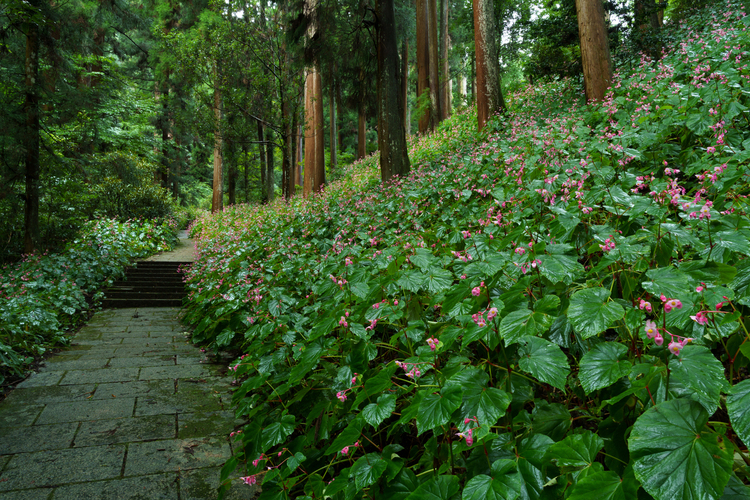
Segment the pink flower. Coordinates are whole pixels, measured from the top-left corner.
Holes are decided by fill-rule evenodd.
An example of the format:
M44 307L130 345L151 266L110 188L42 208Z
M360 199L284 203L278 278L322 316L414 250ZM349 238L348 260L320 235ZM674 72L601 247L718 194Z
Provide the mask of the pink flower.
M250 485L255 485L257 482L256 475L251 475L253 476L241 477L240 478L245 484Z
M460 432L456 434L459 438L465 438L467 446L472 446L473 444L473 433L472 429L469 429L465 432Z
M680 352L683 347L683 346L680 342L672 341L668 346L668 350L674 354L675 355L679 355Z
M436 338L428 338L427 341L426 341L432 351L435 351L438 346L439 342L440 341Z
M658 331L657 326L655 322L650 320L646 322L645 331L647 335L648 338L654 338L658 335Z
M640 301L639 308L640 310L644 310L644 309L648 312L652 312L652 305L648 302L642 299Z
M702 286L697 286L696 288L696 292L699 293L701 293L704 289L704 287Z
M691 316L691 320L692 319L701 325L706 325L709 321L709 319L705 311L699 311L695 316Z
M657 333L655 337L654 338L655 343L657 346L661 346L663 344L663 340L664 340L661 334Z
M346 401L347 397L345 393L346 392L339 391L338 393L337 391L336 397L342 402Z
M349 450L349 446L345 446L341 451L340 453L343 455L347 455Z
M354 375L351 380L351 383L354 384L356 383L358 373L354 373Z
M489 309L487 316L487 320L490 321L494 319L497 316L498 312L497 308L493 307Z
M682 304L680 300L676 299L670 299L666 302L665 307L665 311L668 312L672 309L680 309L682 308Z
M348 327L348 323L343 315L341 318L339 322L339 326L340 325L344 327Z

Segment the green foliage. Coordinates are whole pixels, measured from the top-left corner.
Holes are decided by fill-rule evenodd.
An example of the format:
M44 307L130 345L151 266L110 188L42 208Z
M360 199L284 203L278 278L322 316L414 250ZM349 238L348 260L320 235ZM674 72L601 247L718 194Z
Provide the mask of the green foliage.
M157 252L171 249L176 243L176 228L173 222L128 221L124 223L111 220L101 219L86 223L77 238L70 242L63 252L57 254L31 255L17 263L5 265L0 271L0 299L3 305L0 309L0 387L7 380L22 376L30 364L49 349L69 344L68 331L87 316L87 312L102 299L101 287L124 275L124 268L132 261Z
M239 383L232 402L246 425L234 438L234 456L221 473L225 488L234 469L261 482L265 497L360 498L484 498L703 498L741 497L747 490L747 406L750 219L748 215L749 122L746 19L734 3L730 13L707 11L672 35L683 42L655 63L644 56L633 73L620 73L605 103L581 107L569 80L525 88L509 100L509 110L477 136L473 115L458 115L410 144L413 174L382 187L375 158L367 158L348 169L318 197L260 207L236 207L200 218L192 225L200 255L188 278L191 298L186 317L195 327L193 341L215 348L233 346L244 353L230 366Z

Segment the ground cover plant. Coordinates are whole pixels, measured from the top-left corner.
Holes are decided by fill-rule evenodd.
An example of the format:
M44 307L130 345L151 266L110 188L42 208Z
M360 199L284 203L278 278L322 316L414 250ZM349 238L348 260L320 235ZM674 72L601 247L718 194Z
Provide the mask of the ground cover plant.
M85 224L78 237L67 245L64 251L56 254L29 254L21 261L3 266L0 270L0 380L0 386L23 375L32 362L51 348L69 344L70 328L86 317L87 313L102 297L101 289L104 284L124 275L125 267L133 260L173 248L176 243L176 223L170 219L159 222L139 220L120 222L108 219L98 219Z
M748 19L740 4L732 0L672 28L677 45L665 48L661 60L640 59L617 75L606 103L583 107L576 97L580 90L566 80L527 88L511 98L509 112L495 121L488 136L473 136L474 116L453 116L434 136L412 143L413 174L380 187L374 157L356 165L319 198L265 207L236 207L199 219L191 229L198 239L199 257L188 276L191 298L186 317L196 325L193 340L213 348L238 347L245 353L230 366L240 384L232 401L247 424L232 434L236 452L221 473L225 485L239 468L242 482L263 484L261 498L446 498L692 499L747 498L750 433L750 334L750 222L748 211L750 145Z

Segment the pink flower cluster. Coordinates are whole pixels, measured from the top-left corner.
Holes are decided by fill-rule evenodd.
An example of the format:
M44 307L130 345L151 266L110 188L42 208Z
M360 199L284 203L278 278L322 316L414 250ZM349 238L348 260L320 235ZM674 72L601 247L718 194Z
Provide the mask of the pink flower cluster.
M396 365L406 371L406 376L415 380L421 376L422 374L418 367L419 363L415 363L413 364L396 361Z
M465 431L456 433L459 439L465 439L467 446L472 446L474 441L473 434L474 429L478 428L477 424L477 427L469 428ZM464 419L464 425L467 425L473 422L478 424L478 417L474 416L475 417L468 417Z
M605 239L605 241L603 245L599 245L602 250L603 251L608 253L609 252L615 249L615 243L610 234L610 238Z
M350 451L350 447L357 448L360 446L359 440L352 445L348 446L346 446L339 452L343 455L348 455L349 451Z
M671 299L666 297L662 294L660 298L664 305L664 309L665 313L668 313L675 309L681 309L682 305L681 301L677 299Z
M439 340L436 338L432 337L427 339L427 343L432 351L436 350L439 344Z

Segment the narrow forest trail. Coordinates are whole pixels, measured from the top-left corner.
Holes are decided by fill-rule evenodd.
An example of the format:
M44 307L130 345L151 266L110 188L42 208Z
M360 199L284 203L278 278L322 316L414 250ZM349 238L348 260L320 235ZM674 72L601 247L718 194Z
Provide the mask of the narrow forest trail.
M237 423L230 408L232 377L226 375L227 360L208 358L189 342L188 335L179 319L179 309L170 307L105 309L96 313L74 337L71 347L47 359L37 372L18 385L0 405L0 499L171 499L182 500L215 498L220 468L232 453L228 436ZM154 260L192 260L194 247L185 235L176 251L155 255ZM255 491L237 481L227 498L251 498Z

